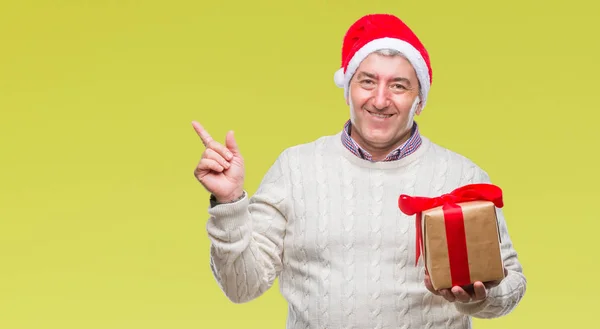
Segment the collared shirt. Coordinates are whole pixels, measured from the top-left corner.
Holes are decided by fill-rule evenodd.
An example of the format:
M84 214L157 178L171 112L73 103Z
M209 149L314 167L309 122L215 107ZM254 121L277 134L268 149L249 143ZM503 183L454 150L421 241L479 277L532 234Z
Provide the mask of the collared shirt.
M387 156L383 161L385 162L398 160L403 158L416 151L422 142L417 123L414 122L411 133L411 135L407 141L391 152ZM362 159L374 162L371 155L357 144L351 136L351 128L352 128L350 120L345 123L341 138L343 145L351 152Z

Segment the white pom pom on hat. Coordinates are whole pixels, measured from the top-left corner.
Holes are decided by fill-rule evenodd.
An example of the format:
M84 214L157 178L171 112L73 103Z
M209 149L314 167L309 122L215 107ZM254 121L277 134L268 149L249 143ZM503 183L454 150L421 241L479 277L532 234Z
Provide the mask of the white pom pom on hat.
M344 87L344 70L345 69L341 68L337 70L334 75L334 83L335 83L337 87L342 88Z

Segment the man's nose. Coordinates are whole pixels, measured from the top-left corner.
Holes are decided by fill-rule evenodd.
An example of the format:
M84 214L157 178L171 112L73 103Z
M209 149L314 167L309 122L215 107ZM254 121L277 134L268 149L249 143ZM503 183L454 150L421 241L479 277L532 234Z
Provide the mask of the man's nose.
M373 101L373 105L376 109L381 110L387 108L389 105L389 90L386 86L382 85L380 85L375 91L375 93Z

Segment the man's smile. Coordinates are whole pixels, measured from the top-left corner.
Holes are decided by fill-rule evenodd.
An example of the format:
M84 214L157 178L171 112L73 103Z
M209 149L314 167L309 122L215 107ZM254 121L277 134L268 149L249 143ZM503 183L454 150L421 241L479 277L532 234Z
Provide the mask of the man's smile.
M388 114L373 112L370 111L365 109L365 111L369 113L371 116L382 119L386 119L390 118L395 114Z

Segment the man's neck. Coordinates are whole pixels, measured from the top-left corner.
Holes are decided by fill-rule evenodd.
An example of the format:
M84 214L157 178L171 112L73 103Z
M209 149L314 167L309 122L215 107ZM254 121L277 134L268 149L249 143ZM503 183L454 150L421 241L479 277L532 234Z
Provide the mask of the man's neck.
M408 141L414 131L414 126L401 136L401 138L391 146L379 147L369 144L356 133L351 122L349 128L350 132L350 136L360 147L362 149L368 152L371 156L373 161L380 161L385 160L388 155L396 149Z

